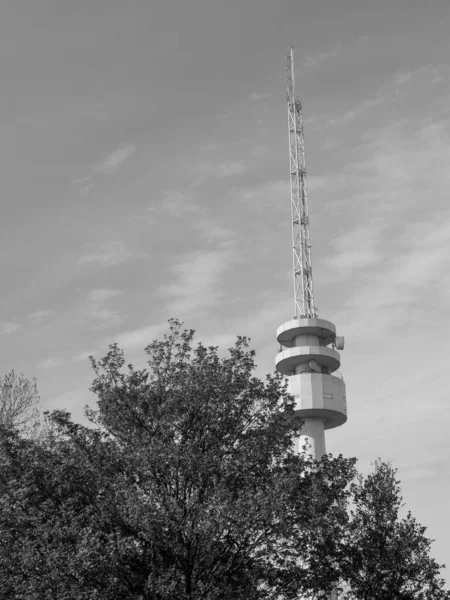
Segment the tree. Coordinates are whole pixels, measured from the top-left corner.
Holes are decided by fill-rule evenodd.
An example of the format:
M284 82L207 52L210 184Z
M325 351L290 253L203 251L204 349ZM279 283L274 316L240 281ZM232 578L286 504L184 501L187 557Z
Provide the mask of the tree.
M108 443L97 445L96 452L97 465L90 464L90 450L100 439L98 432L78 429L64 412L56 412L53 418L67 425L68 435L52 436L46 439L45 445L22 437L12 428L0 427L0 598L7 600L43 599L72 600L127 598L115 581L120 573L120 565L114 562L115 553L110 548L120 542L115 536L114 525L102 502L102 480L112 484L114 478L108 479L108 471L101 473L101 455L106 452L111 460Z
M371 600L397 599L402 600L438 600L450 597L450 592L445 590L444 582L439 576L440 567L430 555L431 540L424 535L426 528L418 524L409 511L404 518L400 518L400 511L403 505L399 482L396 478L396 471L391 464L383 462L379 459L374 464L374 470L365 478L359 475L352 485L352 496L353 506L347 534L348 538L348 554L346 563L343 565L347 584L351 590L342 596L344 599Z
M36 378L30 381L21 374L17 376L13 369L0 380L0 423L8 427L14 426L23 434L35 435L40 427L40 406Z
M182 330L180 322L171 321L169 334L147 346L148 369L136 370L125 362L123 352L114 344L104 359L92 362L96 375L92 388L98 398L98 411L85 409L94 429L73 423L68 412L54 411L49 417L53 428L43 443L21 437L15 429L4 427L0 430L0 597L9 600L94 600L288 600L302 598L324 600L343 581L349 584L353 594L358 600L389 598L423 600L447 598L435 569L408 571L409 587L385 586L384 580L395 582L395 572L410 562L411 553L396 554L396 544L384 544L384 551L390 558L390 571L375 577L370 572L389 564L383 552L376 553L370 545L393 530L404 546L416 539L397 517L395 492L388 477L362 479L357 476L354 459L326 456L319 462L293 452L292 438L301 428L282 378L277 374L262 381L253 376L254 354L242 336L224 359L219 356L217 348L193 344L193 331ZM428 557L429 544L416 545L424 566L434 564ZM408 589L413 595L398 595Z
M193 331L182 331L178 322L172 321L169 335L147 347L149 370L126 369L122 351L114 344L105 358L93 364L97 376L92 388L98 396L98 411L87 411L97 430L74 424L66 412L55 412L51 417L59 432L44 446L19 438L13 431L2 438L2 485L0 527L2 546L0 565L1 595L6 598L138 598L143 600L194 599L253 599L298 598L299 594L324 599L339 579L340 542L348 517L346 509L350 482L355 475L354 460L326 457L319 466L306 456L293 455L292 438L301 425L293 416L293 403L280 376L268 376L265 382L253 377L254 355L245 338L239 338L227 357L220 358L216 347L193 346Z

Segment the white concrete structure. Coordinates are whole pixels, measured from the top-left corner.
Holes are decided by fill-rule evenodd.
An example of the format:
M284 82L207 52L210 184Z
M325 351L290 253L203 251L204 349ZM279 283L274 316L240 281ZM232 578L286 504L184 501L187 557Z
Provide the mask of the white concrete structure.
M311 454L318 459L326 453L325 430L339 426L347 421L347 413L345 383L340 375L333 375L340 366L340 356L336 349L336 342L343 347L342 338L336 338L336 328L331 322L317 318L296 318L281 325L277 331L277 340L283 348L276 356L276 367L278 371L289 378L289 393L293 395L296 401L296 413L304 422L300 437L296 442L297 451L301 452L306 441L310 447Z
M295 413L304 421L299 438L295 441L296 451L300 453L305 448L316 460L326 454L325 430L343 425L347 419L346 390L342 376L336 372L340 366L340 354L336 351L344 348L344 337L336 337L336 328L331 322L318 318L314 297L305 158L304 145L302 104L296 95L295 86L294 53L292 46L287 56L287 96L289 145L293 266L295 318L278 327L277 340L281 346L275 360L277 371L288 377L289 393L295 398ZM334 590L328 600L338 600L338 593Z
M331 322L318 318L314 302L314 296L305 161L302 105L295 92L295 76L293 47L287 55L287 92L291 201L294 298L295 318L279 327L277 331L277 339L282 348L276 358L276 367L279 372L289 377L289 392L294 396L296 403L296 414L301 417L304 423L301 436L296 442L298 452L308 442L311 454L318 459L326 453L325 430L342 425L347 419L345 385L342 376L333 375L340 366L340 356L336 349L343 349L344 339L336 337L336 328Z

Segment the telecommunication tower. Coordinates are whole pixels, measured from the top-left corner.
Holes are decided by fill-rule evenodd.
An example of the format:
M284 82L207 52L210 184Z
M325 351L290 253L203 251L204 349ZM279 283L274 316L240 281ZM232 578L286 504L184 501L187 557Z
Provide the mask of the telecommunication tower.
M287 93L289 144L291 203L292 227L293 257L295 316L303 318L315 318L317 314L314 301L308 207L307 200L306 171L304 145L302 104L295 94L295 76L293 50L292 46L287 56Z
M287 93L290 171L293 263L294 295L294 318L277 328L277 340L283 348L277 355L275 360L277 370L289 378L289 392L294 396L296 403L296 413L304 423L300 437L296 442L298 452L307 443L310 452L316 459L326 453L325 430L339 426L347 421L347 413L345 384L341 375L336 373L340 366L340 356L338 351L344 348L344 337L336 337L336 328L330 321L319 319L314 301L309 220L307 197L307 184L305 160L302 105L296 95L295 84L294 51L292 46L287 54Z

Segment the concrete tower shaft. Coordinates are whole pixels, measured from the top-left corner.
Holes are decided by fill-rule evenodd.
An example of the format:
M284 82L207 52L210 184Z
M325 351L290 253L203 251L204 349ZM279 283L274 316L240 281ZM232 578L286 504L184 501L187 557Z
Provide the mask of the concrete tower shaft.
M289 393L296 399L295 412L304 422L300 437L296 442L298 452L307 441L310 446L310 452L317 459L326 453L325 430L340 426L347 421L347 413L345 385L342 376L334 374L340 366L340 354L335 350L336 338L335 326L331 322L321 319L301 319L297 318L281 325L277 331L277 340L283 348L277 355L275 361L277 370L288 377Z

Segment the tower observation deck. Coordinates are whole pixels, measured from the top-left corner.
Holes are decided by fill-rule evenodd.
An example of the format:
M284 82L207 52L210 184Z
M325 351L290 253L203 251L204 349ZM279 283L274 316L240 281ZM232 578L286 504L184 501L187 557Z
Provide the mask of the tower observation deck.
M306 443L310 452L316 459L326 453L325 430L343 425L347 419L346 393L344 379L337 372L340 366L340 355L338 350L343 350L345 338L336 336L336 328L330 321L319 319L314 303L311 251L305 163L302 104L296 97L293 47L287 55L287 92L290 168L292 232L294 293L295 317L277 328L277 340L282 348L275 358L276 370L288 377L289 392L296 399L295 411L304 423L300 436L296 441L296 449L300 452Z

